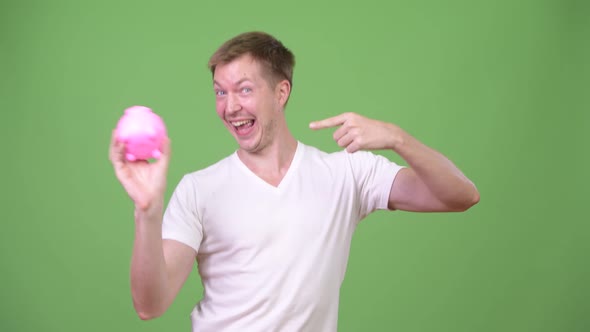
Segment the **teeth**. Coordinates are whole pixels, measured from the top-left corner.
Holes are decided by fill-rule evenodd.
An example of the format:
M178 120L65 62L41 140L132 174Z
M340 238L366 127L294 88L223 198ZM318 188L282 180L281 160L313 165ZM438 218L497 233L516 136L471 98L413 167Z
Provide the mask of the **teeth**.
M245 121L232 122L232 125L236 127L241 126L250 122L252 121L250 120L243 120Z

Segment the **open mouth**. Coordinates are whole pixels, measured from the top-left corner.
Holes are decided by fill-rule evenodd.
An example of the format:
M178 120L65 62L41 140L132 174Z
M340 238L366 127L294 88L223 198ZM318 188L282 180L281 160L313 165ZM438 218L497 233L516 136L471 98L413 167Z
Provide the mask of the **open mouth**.
M255 120L243 120L241 121L236 121L230 122L238 134L243 135L249 133L250 129L253 127Z

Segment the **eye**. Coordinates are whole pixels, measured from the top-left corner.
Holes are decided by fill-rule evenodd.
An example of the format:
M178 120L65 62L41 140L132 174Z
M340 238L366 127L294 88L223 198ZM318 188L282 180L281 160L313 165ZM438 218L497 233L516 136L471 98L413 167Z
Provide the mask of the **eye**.
M227 93L225 91L221 90L215 90L216 97L217 96L223 96Z
M252 92L252 89L248 87L245 87L241 89L242 93L248 93Z

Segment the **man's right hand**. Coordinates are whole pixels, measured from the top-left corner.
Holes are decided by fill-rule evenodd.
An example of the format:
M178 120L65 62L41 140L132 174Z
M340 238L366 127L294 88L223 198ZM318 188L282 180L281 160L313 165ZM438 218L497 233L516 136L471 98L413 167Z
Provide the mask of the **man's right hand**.
M162 150L162 156L156 161L151 163L147 161L128 161L125 157L125 147L123 143L117 141L115 137L115 131L113 130L110 147L109 156L110 160L113 165L116 176L128 194L135 204L136 210L141 212L160 211L163 207L164 196L166 188L166 183L167 173L171 152L169 139L166 137L163 143Z

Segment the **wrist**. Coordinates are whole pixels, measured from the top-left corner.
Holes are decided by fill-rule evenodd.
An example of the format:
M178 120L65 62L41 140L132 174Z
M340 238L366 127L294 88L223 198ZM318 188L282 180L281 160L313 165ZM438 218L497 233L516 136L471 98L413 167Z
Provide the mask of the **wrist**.
M398 152L405 144L407 140L407 134L399 127L393 124L388 124L390 128L391 133L391 139L389 145L389 149L393 150L394 152Z
M152 223L162 222L163 208L163 200L159 200L142 205L136 204L134 214L136 223L140 222L143 223L147 222Z

